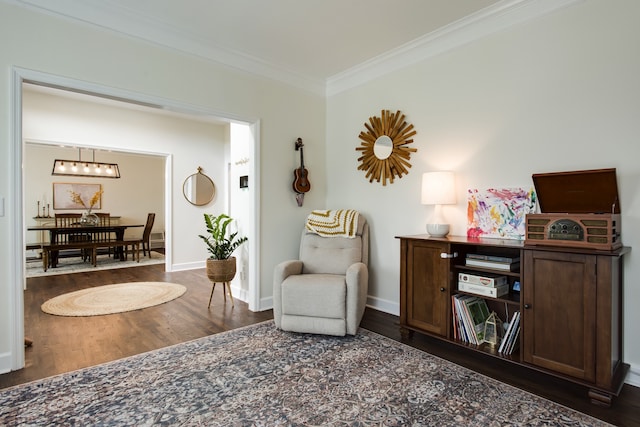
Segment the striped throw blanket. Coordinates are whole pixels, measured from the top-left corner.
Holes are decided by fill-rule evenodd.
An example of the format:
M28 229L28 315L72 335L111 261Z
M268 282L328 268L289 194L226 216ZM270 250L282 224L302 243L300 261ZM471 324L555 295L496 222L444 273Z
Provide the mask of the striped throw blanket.
M355 210L344 210L314 210L308 217L306 223L306 229L323 237L342 237L355 238L356 234L359 213Z

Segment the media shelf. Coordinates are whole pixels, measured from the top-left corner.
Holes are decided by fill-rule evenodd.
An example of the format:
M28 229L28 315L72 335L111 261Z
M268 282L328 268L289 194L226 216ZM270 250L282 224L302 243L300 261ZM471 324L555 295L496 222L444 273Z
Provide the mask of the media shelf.
M490 302L494 302L507 304L519 307L520 303L520 294L516 292L501 296L502 297L492 297L482 296L474 293L462 291L457 289L453 291L457 294L461 294L473 296L478 296Z
M621 390L629 365L622 362L622 265L624 256L630 249L625 247L611 251L539 246L525 246L523 241L459 237L435 238L426 235L400 236L400 331L405 339L416 332L434 337L458 345L462 351L474 351L562 378L586 386L592 403L608 405ZM487 343L472 344L456 338L453 316L453 299L457 295L474 295L485 301L490 311L495 311L502 321L511 320L514 313L520 312L520 328L517 338L518 343L511 354L502 353ZM494 299L458 290L458 276L460 272L484 274L492 273L506 276L510 293ZM519 259L519 266L512 271L501 270L465 265L468 254ZM520 292L512 290L517 281ZM584 304L573 304L581 300Z
M485 343L478 345L471 344L457 339L453 339L449 341L463 348L468 351L472 351L489 355L496 358L505 360L506 362L510 362L519 363L520 357L520 350L516 349L512 354L507 354L499 353L497 347L491 347L489 344Z

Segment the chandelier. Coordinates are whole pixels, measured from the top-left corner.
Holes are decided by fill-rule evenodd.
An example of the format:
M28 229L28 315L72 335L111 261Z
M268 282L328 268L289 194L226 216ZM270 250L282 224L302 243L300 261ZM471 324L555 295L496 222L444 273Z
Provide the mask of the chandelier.
M81 150L79 147L78 152L78 160L64 160L58 159L54 160L52 175L67 176L93 177L112 178L120 178L120 174L118 164L113 163L97 162L95 160L95 150L92 150L93 156L93 161L85 161L81 160Z

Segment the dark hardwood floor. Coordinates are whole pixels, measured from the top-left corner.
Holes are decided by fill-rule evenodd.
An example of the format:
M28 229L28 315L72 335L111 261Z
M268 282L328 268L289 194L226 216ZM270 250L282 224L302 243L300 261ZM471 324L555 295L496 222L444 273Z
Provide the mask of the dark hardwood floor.
M272 319L272 311L252 313L243 302L236 300L233 309L229 301L224 302L221 285L216 287L211 309L206 308L211 288L204 269L179 272L166 273L162 264L124 269L108 270L28 279L25 294L25 333L34 343L26 349L26 369L0 375L0 389L46 377L110 361L217 333ZM489 357L473 352L461 351L457 346L415 333L405 343L481 373L619 426L640 427L640 388L625 385L621 394L609 409L593 405L588 401L586 388L514 365L506 365ZM134 281L165 281L183 284L188 290L183 296L168 303L142 310L105 316L83 317L63 317L44 314L39 306L48 299L60 294L92 286ZM404 341L400 338L398 317L367 308L361 326L365 328L398 341Z
M207 309L211 286L204 269L166 273L163 264L34 278L27 279L27 289L24 294L25 312L25 335L33 341L32 346L25 349L25 369L0 375L0 388L118 359L263 321L272 318L272 311L251 313L244 302L236 300L233 308L228 298L225 304L221 285L216 286L211 308ZM78 317L53 316L42 312L39 306L47 300L61 294L94 286L136 281L164 281L182 284L187 287L187 292L179 298L170 302L142 310L104 316Z

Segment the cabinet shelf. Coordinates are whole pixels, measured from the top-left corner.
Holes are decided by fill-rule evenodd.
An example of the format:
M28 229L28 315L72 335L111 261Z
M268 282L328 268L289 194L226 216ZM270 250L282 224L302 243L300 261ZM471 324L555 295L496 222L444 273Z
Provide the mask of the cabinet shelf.
M493 347L487 343L479 344L481 345L472 344L462 341L458 339L453 339L450 341L457 345L473 351L486 354L495 357L513 362L520 362L520 352L519 348L515 349L511 354L505 354L498 352L498 346Z
M517 292L512 292L506 295L501 296L496 298L480 295L474 293L458 290L453 291L457 294L461 294L480 297L488 301L493 301L497 302L504 303L520 307L520 294Z
M515 271L508 271L493 269L474 266L460 265L454 265L453 267L457 270L472 271L484 273L498 274L510 277L520 277L521 275L519 271L513 272Z

